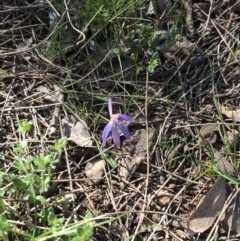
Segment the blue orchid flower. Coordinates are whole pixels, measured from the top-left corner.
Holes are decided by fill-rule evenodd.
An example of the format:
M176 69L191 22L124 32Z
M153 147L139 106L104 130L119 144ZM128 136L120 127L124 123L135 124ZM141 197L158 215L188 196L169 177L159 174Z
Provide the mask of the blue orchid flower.
M110 97L108 100L108 109L110 117L110 121L109 122L104 128L102 135L102 139L103 147L107 146L106 145L107 139L111 131L112 133L113 141L116 146L119 147L120 147L120 136L118 130L119 129L127 139L130 139L130 134L128 129L123 123L123 121L127 121L132 122L133 120L134 119L129 116L124 114L113 114L112 111L112 101Z

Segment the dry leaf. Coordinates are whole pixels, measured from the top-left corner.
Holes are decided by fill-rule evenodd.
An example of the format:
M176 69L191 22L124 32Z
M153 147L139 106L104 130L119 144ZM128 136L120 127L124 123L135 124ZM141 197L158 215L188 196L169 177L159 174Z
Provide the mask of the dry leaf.
M68 138L68 140L72 141L78 145L82 147L92 147L92 142L89 130L87 125L85 121L81 120L81 118L78 122L77 120L74 116L70 115L61 120L64 127L65 134Z
M134 173L135 173L139 166L143 160L143 158L141 157L124 157L126 158L122 158L121 162L120 160L119 172L119 176L121 179L122 180L129 181Z
M221 211L224 205L226 198L226 194L225 179L219 176L216 182L210 190L204 199L197 208L191 215L186 226L186 230L190 235L194 235L196 233L201 233L208 229L213 223L214 221Z
M122 146L122 150L119 162L120 163L119 170L119 175L122 180L129 181L141 164L146 158L147 152L147 145L150 151L151 149L154 144L155 134L154 129L150 128L148 130L148 136L145 129L136 129L136 127L131 127L133 128L129 128L131 134L131 138L129 139L124 140ZM147 144L148 141L148 146Z
M228 231L230 227L231 231L231 234L240 235L240 194L237 195L237 196L229 206L226 211L224 217L221 219L223 220L221 223L224 230L227 231Z
M151 0L148 6L147 16L148 15L150 15L155 14L154 9L152 2Z
M169 191L160 189L155 195L154 199L156 203L162 206L166 206L170 204L168 203L170 203L172 198L172 194Z
M215 124L210 124L202 126L199 132L199 140L198 140L200 144L205 142L203 141L206 141L208 143L214 144L216 142L217 138L217 136L215 132L219 130L217 125Z
M237 122L239 122L240 120L240 110L235 111L233 110L225 110L227 109L223 106L221 106L221 110L222 114L223 114L229 118Z
M233 167L231 163L219 152L215 150L214 151L214 158L215 158L217 162L217 166L219 169L221 171L229 175L234 175L235 172Z
M43 93L42 99L43 98L50 101L55 102L58 100L58 95L59 97L60 91L61 90L58 86L54 85L54 91L51 91L48 87L41 85L37 87L37 90L41 93Z
M234 148L234 144L235 146L239 141L239 133L238 131L233 129L234 130L232 130L227 133L227 138L231 148Z
M164 56L165 57L169 60L174 59L177 53L182 56L188 56L192 50L192 49L196 50L198 48L195 48L193 44L188 40L186 40L188 39L184 37L183 36L182 41L176 41L174 40L170 42L169 41L168 47L166 47L164 42L161 46L164 46L163 50L161 50Z
M85 175L89 178L91 178L91 181L96 184L97 184L101 181L103 176L104 176L104 169L106 164L105 160L91 160L86 164L85 171Z

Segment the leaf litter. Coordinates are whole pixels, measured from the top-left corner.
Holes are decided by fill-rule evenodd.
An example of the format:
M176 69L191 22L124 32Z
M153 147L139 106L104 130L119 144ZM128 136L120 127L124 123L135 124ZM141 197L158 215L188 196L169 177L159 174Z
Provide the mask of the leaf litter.
M89 178L90 178L93 183L95 184L99 184L102 179L104 175L104 171L106 164L105 160L92 160L88 162L85 167L85 175Z
M186 230L190 235L194 235L196 233L201 233L208 229L213 223L214 221L222 210L223 207L225 203L226 197L225 179L219 176L216 182L210 190L203 200L196 209L191 215L188 221L186 226Z
M239 122L240 120L240 110L227 110L227 108L223 106L221 106L221 110L222 114L223 114L229 118L237 122Z
M92 142L90 132L88 127L85 121L80 119L78 121L73 115L69 115L62 119L62 122L65 134L68 138L68 140L72 141L78 145L78 146L85 147L92 147Z
M191 214L186 224L185 230L187 231L189 235L193 235L196 233L202 233L211 227L214 222L222 210L224 206L226 199L227 195L226 188L226 178L219 176L217 180L205 197L204 197L202 202L198 206L195 211ZM199 132L199 142L205 142L211 145L215 143L217 138L216 132L218 129L217 125L213 124L209 124L202 127ZM215 160L217 164L218 169L224 173L233 176L235 172L233 167L231 163L219 152L212 147L213 152ZM231 219L233 226L231 227L236 227L239 222L239 213L235 216L233 212L230 213L228 209L226 216L222 219L225 226L229 225L229 221L225 221ZM233 232L238 233L238 228L234 228ZM233 205L230 207L231 209Z
M240 233L240 197L239 190L236 196L232 201L225 211L225 212L222 218L221 219L221 225L224 230L231 230L235 235L239 235Z
M126 212L125 217L119 217L116 222L110 222L94 230L94 240L150 240L150 236L156 240L192 240L196 237L187 237L174 226L172 221L183 220L190 211L193 200L193 209L198 203L198 192L208 180L208 175L204 175L199 182L195 181L191 171L193 161L204 160L204 150L195 137L194 126L218 121L218 110L214 107L211 81L216 80L216 88L221 102L229 106L229 101L234 106L239 106L239 58L237 41L238 37L239 16L230 14L232 3L214 1L205 8L197 3L189 1L185 4L176 2L164 1L171 3L166 11L162 10L161 16L154 16L158 13L152 10L149 17L145 18L147 4L124 16L120 13L111 18L111 26L103 27L104 33L97 28L93 21L83 33L74 34L76 28L83 30L81 22L76 13L75 5L82 10L77 1L67 2L68 15L65 11L55 14L62 19L63 26L58 26L57 33L51 28L49 13L53 9L46 1L41 5L38 0L29 5L29 1L5 1L0 4L2 12L1 32L3 32L0 53L1 66L0 77L6 88L1 91L1 126L4 130L1 140L2 152L9 156L9 140L18 142L16 119L33 118L34 125L33 132L28 136L31 147L44 153L46 145L59 137L60 132L59 123L56 123L56 132L45 139L51 118L61 118L65 107L64 102L69 106L76 105L70 110L77 116L81 107L76 99L88 104L93 103L90 114L75 120L65 119L66 134L70 141L76 141L77 146L66 150L65 155L59 155L59 161L68 156L69 171L67 174L65 162L61 162L60 169L56 170L56 185L51 192L50 207L70 224L79 221L89 211L96 216L103 214ZM89 160L95 155L99 155L100 150L92 146L91 134L99 140L101 130L91 133L86 123L94 122L101 125L98 119L94 120L91 113L99 113L99 107L108 96L113 95L121 109L124 95L124 104L129 110L143 113L147 110L141 122L134 123L135 131L145 129L147 121L157 137L156 141L147 140L147 134L142 131L138 132L140 139L134 136L135 141L124 144L124 154L112 148L105 153L115 160L128 155L130 167L135 165L139 167L126 172L127 185L123 187L119 185L121 181L117 168L112 168L104 177L102 158L95 162ZM57 116L53 115L53 109L49 103L54 101L45 90L36 87L46 85L46 81L60 83L69 92L77 96L63 94L63 102L58 101L60 110ZM157 44L148 49L141 44L140 35L134 33L132 43L126 38L128 26L136 31L140 31L143 24L158 33ZM239 214L235 218L234 213L239 213L239 198L232 202L227 212L229 216L225 225L226 232L239 234ZM67 192L76 193L76 197L69 197L69 204L65 206L67 212L59 212L59 207L52 203L62 190ZM21 209L15 210L20 213L28 213L28 218L37 224L36 233L42 233L42 218L36 219L36 209L30 209L22 203ZM119 41L113 44L101 46L110 36L120 36L128 48L123 50L126 56L111 54L119 46ZM153 50L159 53L156 72L149 76L145 74L150 55L146 57ZM180 39L176 40L169 32L173 25L178 25L182 22L186 23L179 28ZM219 204L224 192L222 182L221 187L211 199ZM12 170L11 159L1 158L7 173ZM238 113L226 109L225 116L238 121ZM181 148L176 149L174 156L169 155L187 135L191 135ZM141 227L140 216L144 214L144 220L150 220L145 230L136 228ZM55 33L62 42L64 51L59 51L59 47L53 37ZM220 153L226 153L220 139L216 141L222 144L215 148ZM157 231L145 232L151 224L160 227ZM33 42L26 48L18 48L32 37ZM101 52L101 60L97 66L93 58ZM160 197L168 197L162 200L155 199L155 190L159 190ZM90 48L91 40L95 41L93 45L101 47L96 51ZM97 186L89 182L90 177L100 181ZM75 44L79 34L84 41L81 45ZM11 206L14 202L4 196L3 200ZM226 171L228 164L223 160L222 170ZM119 31L116 35L110 30L116 27ZM150 159L146 161L146 151L150 151ZM22 220L15 218L17 225L21 226ZM194 45L199 47L202 52L193 50ZM9 189L8 182L3 188L8 193ZM131 68L127 80L124 73ZM150 172L146 174L146 164L149 164ZM116 235L116 229L123 230L120 235ZM26 16L26 9L34 13ZM166 32L169 38L161 39ZM17 21L19 26L9 26ZM82 129L87 130L87 134L82 135ZM210 134L209 144L214 144ZM128 17L134 18L130 25ZM169 52L169 56L164 55L164 50ZM41 97L36 98L36 92L40 93ZM85 167L88 162L92 164L89 168ZM46 223L43 228L51 229ZM149 102L145 107L143 99ZM116 71L122 80L115 76ZM89 174L84 171L95 170ZM143 40L149 40L144 34ZM235 55L229 54L229 48ZM146 187L146 178L150 179ZM22 225L26 231L28 225ZM195 10L192 15L192 4ZM207 220L208 225L213 218ZM107 178L112 182L108 185ZM45 46L50 43L51 48ZM235 154L239 155L239 148ZM215 213L219 210L214 207Z

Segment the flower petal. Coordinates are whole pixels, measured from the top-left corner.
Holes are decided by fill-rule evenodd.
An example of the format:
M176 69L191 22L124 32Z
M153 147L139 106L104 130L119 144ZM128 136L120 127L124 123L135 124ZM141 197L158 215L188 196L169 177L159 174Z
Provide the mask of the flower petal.
M104 128L102 135L102 139L103 147L107 146L106 145L107 140L108 136L112 129L113 125L110 121Z
M129 116L125 114L119 114L121 117L121 121L124 121L122 120L132 122L134 121L133 118L132 118Z
M110 97L108 100L108 110L111 117L112 115L112 101Z
M113 124L112 127L112 134L113 140L116 146L119 147L120 147L120 138L117 127Z
M130 134L128 129L125 125L118 121L119 122L116 122L117 125L127 139L130 139Z

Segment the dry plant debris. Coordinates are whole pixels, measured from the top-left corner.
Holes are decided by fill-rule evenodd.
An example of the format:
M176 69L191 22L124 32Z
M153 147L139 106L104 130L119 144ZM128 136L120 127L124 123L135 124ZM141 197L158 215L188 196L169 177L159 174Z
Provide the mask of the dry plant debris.
M98 184L102 179L104 175L104 172L106 164L105 160L92 160L88 162L85 167L85 175L89 178L90 178L93 183Z
M239 191L228 207L225 212L222 218L221 224L223 228L227 231L227 230L231 229L232 232L237 235L238 234L240 233L240 198Z
M154 133L154 129L150 128L148 129L148 133L147 135L146 129L139 129L137 130L132 128L131 133L131 139L129 140L125 140L123 143L122 150L120 154L119 152L120 157L118 157L119 169L119 175L121 179L125 181L129 181L134 174L142 163L143 163L146 158L147 154L147 151L151 151L151 149L153 146L155 136ZM148 147L149 149L146 148Z
M235 172L233 167L231 163L229 163L229 162L222 154L215 150L214 151L214 157L217 163L217 167L223 172L233 176Z
M239 1L170 1L166 0L148 1L78 1L2 0L0 4L0 87L0 200L2 208L0 218L0 233L7 240L24 240L30 236L32 240L56 240L55 235L62 235L63 240L73 238L62 233L78 225L89 212L94 216L89 225L94 227L93 240L139 241L144 240L216 240L231 240L238 239L240 234L239 186L228 181L233 179L237 184L240 153L238 142L240 113L239 93L240 89L239 52L240 25ZM129 126L132 139L126 140L121 135L121 149L108 145L105 149L101 145L101 137L107 115L106 100L113 97L118 113L129 113L135 120ZM48 152L57 147L56 141L67 135L69 143L54 156L54 165L49 168L45 166L40 174L37 164L48 164L49 158ZM21 121L32 122L31 130L24 134L19 129ZM34 200L25 181L29 174L37 178L28 182L37 194ZM43 191L36 186L40 176L46 178ZM15 155L24 149L21 158Z
M194 235L196 233L201 233L208 229L213 223L222 210L226 200L226 196L225 179L219 176L216 182L205 197L204 199L196 209L193 214L192 213L188 221L186 230L190 235Z
M212 144L216 142L217 138L217 136L215 132L218 131L218 126L215 124L208 124L203 126L202 126L199 132L199 143L203 143L205 142L210 143Z
M222 114L223 114L229 118L237 122L239 122L240 120L240 110L228 110L223 106L221 106L221 110Z
M205 231L210 228L223 209L227 197L226 192L226 180L222 177L219 176L216 182L209 191L189 218L186 224L186 230L190 235L194 235L196 233L201 233ZM216 131L218 131L218 126L215 124L209 124L204 126L200 129L199 134L200 140L199 138L200 143L205 143L209 144L212 148L214 155L215 160L220 171L229 175L233 176L235 172L233 167L231 163L219 152L211 146L216 142L217 138ZM226 219L233 219L234 225L236 226L236 222L237 218L233 214L230 218L229 211L228 212L228 216L222 219L225 226L227 222ZM236 234L236 228L233 230ZM231 207L233 208L233 204Z
M64 129L64 133L68 138L68 140L72 141L78 145L82 147L91 147L92 145L91 135L90 134L89 129L85 121L80 119L81 120L77 120L73 115L71 115L64 117L62 120L63 127Z

